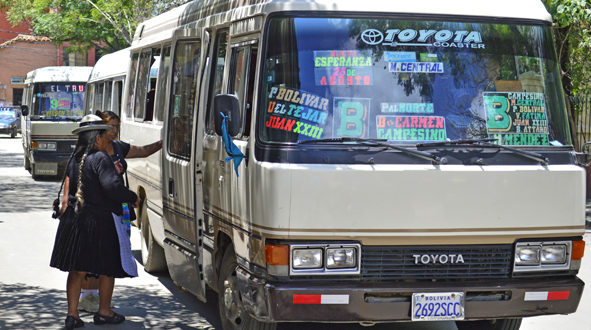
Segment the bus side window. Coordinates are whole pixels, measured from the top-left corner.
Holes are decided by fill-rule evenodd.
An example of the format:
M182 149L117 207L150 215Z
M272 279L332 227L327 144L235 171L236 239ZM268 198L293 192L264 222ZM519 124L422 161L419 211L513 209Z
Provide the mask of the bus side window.
M114 84L113 99L114 99L112 111L119 115L120 115L121 107L122 103L123 87L124 81L120 80L114 82Z
M214 57L211 66L211 71L209 91L209 96L207 104L206 123L206 133L215 134L214 125L213 102L214 96L222 92L223 72L224 72L225 64L226 51L228 40L228 28L217 31L215 39Z
M167 131L168 140L167 147L170 154L176 157L188 160L191 156L192 129L196 98L196 93L197 75L200 57L200 43L197 41L178 41L175 48L172 70L172 79L168 126Z
M250 134L251 123L254 91L256 70L256 65L258 53L258 47L256 43L251 46L250 54L248 62L247 83L247 88L246 101L244 111L244 119L243 136L249 136Z
M151 49L144 49L141 53L139 61L137 78L135 95L134 114L134 121L144 121L146 99L149 86L149 79L151 63L150 62L152 56L151 53Z
M126 105L127 105L125 114L128 119L132 119L134 101L135 99L135 90L137 69L138 67L139 53L132 54L131 68L128 77L128 89Z
M112 110L112 81L107 81L105 82L104 93L103 110L113 111Z
M93 109L94 99L95 84L93 83L94 84L89 84L87 85L87 89L85 94L86 100L85 99L86 104L85 108L88 115L89 114L94 113Z
M166 97L167 94L166 89L169 84L168 83L169 71L171 63L171 45L167 45L163 47L161 54L156 91L156 97L154 107L154 120L160 122L164 121L164 116Z
M255 45L247 45L249 46L233 47L231 57L229 75L228 93L235 94L238 98L241 110L242 130L242 137L249 136L250 121L252 106L253 87L254 79L257 49Z
M155 48L151 49L146 49L142 50L139 61L136 89L134 112L134 121L152 121L153 119L154 102L157 76L158 76L158 67L160 55L160 48Z

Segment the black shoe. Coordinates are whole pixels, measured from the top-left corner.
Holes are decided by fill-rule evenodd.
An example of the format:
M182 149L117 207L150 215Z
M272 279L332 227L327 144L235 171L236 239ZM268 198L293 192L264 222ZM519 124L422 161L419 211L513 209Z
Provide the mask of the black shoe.
M94 314L94 324L98 325L107 324L119 324L125 321L125 317L123 315L113 312L113 316L105 316L101 315L98 312Z
M68 330L70 330L75 328L79 328L84 326L84 322L79 318L75 318L74 316L67 316L65 320L65 328Z

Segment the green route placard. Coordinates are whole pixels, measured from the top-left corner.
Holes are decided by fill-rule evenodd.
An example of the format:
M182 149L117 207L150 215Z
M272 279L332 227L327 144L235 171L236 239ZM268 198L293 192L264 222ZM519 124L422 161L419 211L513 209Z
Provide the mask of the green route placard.
M511 145L548 145L548 119L544 95L543 93L523 92L487 92L483 95L487 116L486 124L489 135L500 137L502 144Z

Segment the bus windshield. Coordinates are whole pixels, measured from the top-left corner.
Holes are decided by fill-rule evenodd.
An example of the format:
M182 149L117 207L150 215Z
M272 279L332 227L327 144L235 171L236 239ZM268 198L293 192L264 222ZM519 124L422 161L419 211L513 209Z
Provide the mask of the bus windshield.
M34 89L34 97L32 109L32 115L38 118L64 120L79 120L83 116L84 96L86 82L61 82L59 83L36 83Z
M572 144L550 26L476 23L445 21L347 18L295 17L272 17L268 24L258 136L265 143L295 143L307 140L345 137L383 139L395 144L414 145L424 142L464 139L495 138L498 144L522 146L564 146Z

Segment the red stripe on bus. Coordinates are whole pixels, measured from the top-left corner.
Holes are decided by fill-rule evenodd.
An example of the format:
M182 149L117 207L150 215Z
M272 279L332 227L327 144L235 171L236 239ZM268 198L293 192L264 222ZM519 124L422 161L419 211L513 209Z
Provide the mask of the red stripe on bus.
M321 295L312 295L298 294L294 294L293 297L293 304L321 304Z
M547 300L568 300L569 298L570 292L568 291L549 291Z

